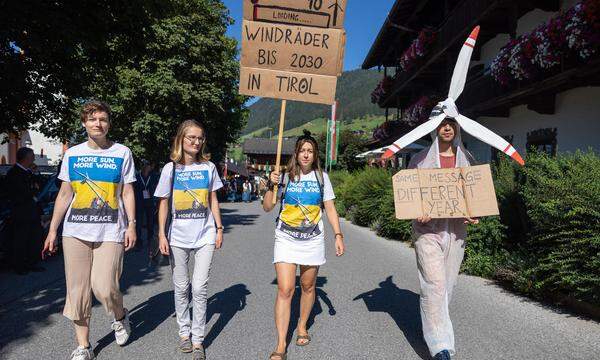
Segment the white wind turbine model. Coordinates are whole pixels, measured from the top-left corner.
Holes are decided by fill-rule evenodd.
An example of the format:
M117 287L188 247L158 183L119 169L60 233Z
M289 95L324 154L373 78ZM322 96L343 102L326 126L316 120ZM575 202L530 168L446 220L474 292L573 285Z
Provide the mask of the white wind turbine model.
M383 159L387 159L403 148L419 139L437 129L438 125L447 117L454 118L462 129L476 138L503 152L512 158L520 164L524 165L523 159L510 143L475 121L468 118L460 114L455 104L455 100L459 97L464 88L472 52L476 42L480 27L476 26L473 30L463 45L459 54L454 70L447 99L437 104L431 113L428 121L424 123L400 138L387 148L383 155Z

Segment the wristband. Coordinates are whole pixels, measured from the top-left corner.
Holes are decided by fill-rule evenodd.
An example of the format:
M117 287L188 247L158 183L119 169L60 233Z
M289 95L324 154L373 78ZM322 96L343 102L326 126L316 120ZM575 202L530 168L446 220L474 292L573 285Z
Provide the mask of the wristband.
M272 180L268 180L267 185L268 190L273 191L274 189L275 184L272 182L270 181Z
M219 226L215 228L218 230L224 230L224 227L223 226Z
M335 233L336 238L338 235L343 239L344 239L344 235L341 233Z

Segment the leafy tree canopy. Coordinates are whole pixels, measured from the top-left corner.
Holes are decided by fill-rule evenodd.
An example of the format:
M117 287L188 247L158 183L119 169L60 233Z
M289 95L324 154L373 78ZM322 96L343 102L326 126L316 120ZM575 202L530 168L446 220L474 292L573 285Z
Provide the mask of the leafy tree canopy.
M92 98L106 100L113 108L112 138L130 146L137 156L160 161L166 159L170 139L176 130L177 124L188 117L203 121L207 129L210 147L217 160L224 151L227 142L231 142L237 137L246 117L245 98L237 94L238 69L236 42L225 35L226 27L233 22L221 0L142 0L126 1L58 0L50 2L38 0L25 2L8 2L3 4L0 13L0 113L1 118L0 133L25 129L40 122L40 130L47 135L66 141L80 130L77 111L83 101Z

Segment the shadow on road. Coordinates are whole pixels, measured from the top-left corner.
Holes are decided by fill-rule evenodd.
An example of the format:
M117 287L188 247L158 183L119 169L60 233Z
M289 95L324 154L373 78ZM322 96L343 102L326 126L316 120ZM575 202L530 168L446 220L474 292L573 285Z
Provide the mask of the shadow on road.
M315 303L309 316L307 323L307 330L310 330L317 316L324 312L321 303L322 302L326 305L330 316L336 315L336 310L327 293L323 290L323 288L327 282L327 278L323 276L317 276L315 296ZM293 298L292 296L291 307L290 322L286 342L290 344L299 321L300 311L300 301L301 295L300 276L296 276L296 283ZM277 285L277 279L274 279L271 284Z
M220 314L216 322L214 323L205 337L203 344L205 348L208 348L219 335L231 319L235 316L237 312L242 311L246 305L246 297L251 294L246 285L244 284L236 284L210 297L207 301L207 310L206 321L209 322L214 315Z
M248 225L249 226L254 224L259 215L253 214L235 214L239 211L237 209L233 209L221 208L220 211L222 215L222 221L225 228L223 233L229 233L231 226L237 225L244 226Z
M150 333L155 329L169 317L174 317L174 298L173 291L165 291L152 297L140 304L129 310L132 330L132 336L128 342L132 343ZM111 331L97 342L94 352L98 355L103 349L114 341L114 333Z
M61 313L64 306L66 290L63 272L52 283L45 284L43 288L34 289L29 293L21 296L16 300L2 306L0 313L0 350L13 342L21 342L34 335L45 327L53 324L50 316ZM121 290L125 295L131 286L141 285L160 281L162 277L158 268L147 266L147 255L143 252L128 252L125 257L123 273L121 279ZM99 349L114 341L114 334L107 328L108 334L105 338L111 337L111 341ZM22 277L22 282L27 282L29 275ZM67 318L62 318L57 321L69 322ZM93 307L100 304L95 300ZM73 345L76 344L73 333ZM90 339L93 343L95 339ZM68 332L73 330L69 328Z
M379 287L370 291L360 294L353 299L354 301L362 299L370 312L384 312L389 314L403 333L409 343L417 354L423 359L429 359L429 353L426 345L423 339L420 313L419 306L419 295L409 290L398 288L389 275L386 280L379 283Z

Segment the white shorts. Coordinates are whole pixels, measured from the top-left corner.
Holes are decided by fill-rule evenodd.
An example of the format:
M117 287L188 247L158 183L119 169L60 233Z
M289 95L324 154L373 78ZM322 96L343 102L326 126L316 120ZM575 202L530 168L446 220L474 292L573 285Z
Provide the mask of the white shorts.
M273 263L281 263L279 262L301 265L319 266L325 264L325 245L324 236L317 236L309 240L297 240L284 236L279 236L275 235L274 254L274 258Z

